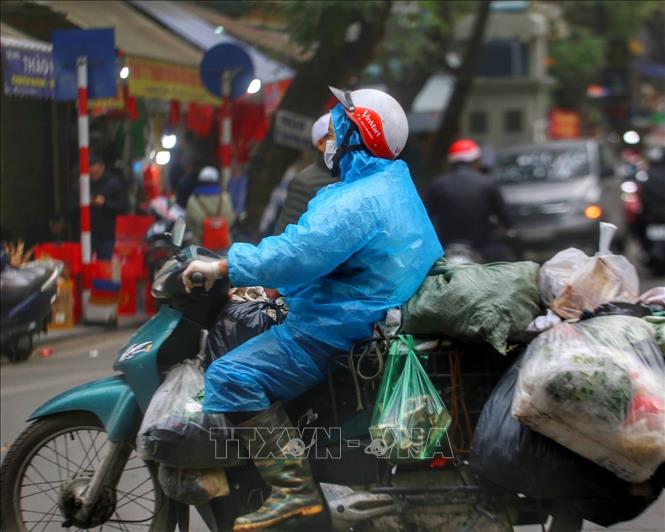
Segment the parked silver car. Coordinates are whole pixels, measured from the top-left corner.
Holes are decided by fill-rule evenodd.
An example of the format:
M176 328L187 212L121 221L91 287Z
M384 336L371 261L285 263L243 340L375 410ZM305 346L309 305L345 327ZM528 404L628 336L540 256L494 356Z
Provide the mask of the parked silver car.
M535 145L528 145L511 148L498 153L495 170L496 179L499 183L505 200L509 205L514 216L516 235L514 242L515 251L522 257L547 259L556 251L573 246L590 253L597 251L598 233L598 221L612 222L619 228L615 241L615 247L622 249L625 234L620 194L620 185L610 153L594 139L558 141Z

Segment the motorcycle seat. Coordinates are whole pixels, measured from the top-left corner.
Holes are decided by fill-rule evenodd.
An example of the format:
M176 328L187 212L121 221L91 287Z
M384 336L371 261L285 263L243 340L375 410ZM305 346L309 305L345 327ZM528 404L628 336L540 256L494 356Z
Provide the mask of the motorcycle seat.
M35 261L26 264L19 268L8 266L4 269L0 275L0 291L3 312L7 309L12 308L35 292L39 291L44 282L47 281L54 271L52 263Z

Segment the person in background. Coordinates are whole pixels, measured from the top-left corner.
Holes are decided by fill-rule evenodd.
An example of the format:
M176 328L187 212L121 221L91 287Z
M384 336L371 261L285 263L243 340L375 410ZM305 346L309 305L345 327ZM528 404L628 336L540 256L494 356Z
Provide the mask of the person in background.
M465 243L471 245L486 260L505 260L508 253L500 244L492 240L493 218L497 219L506 230L512 229L512 219L495 179L480 172L481 150L473 140L461 139L452 144L448 153L448 161L451 166L451 171L433 180L426 193L425 203L443 246L453 243Z
M187 207L188 200L196 187L198 183L198 177L196 169L196 164L192 161L186 164L175 183L174 189L175 191L176 203L184 209Z
M198 177L198 183L189 198L186 205L186 217L187 227L191 230L194 237L194 241L200 244L204 244L204 223L206 218L217 217L225 218L229 230L235 220L235 214L230 196L227 192L223 191L220 182L220 175L218 169L213 166L206 166L200 170ZM229 245L231 244L229 235Z
M129 202L127 188L120 179L108 171L104 162L99 155L93 153L90 157L89 171L90 181L90 202L91 224L92 252L98 260L108 260L112 258L115 241L115 229L116 217L127 212L129 208Z
M338 181L338 179L331 177L330 172L325 166L322 155L325 149L326 142L330 137L329 133L330 113L326 113L315 122L311 129L311 141L314 148L320 152L321 156L295 176L288 185L286 197L273 231L275 235L281 234L288 224L296 224L307 208L309 202L321 188Z
M288 188L291 182L298 174L310 161L310 157L309 150L302 152L298 159L293 164L288 167L279 183L273 190L259 222L259 234L261 238L273 235L277 221L282 209L287 196Z

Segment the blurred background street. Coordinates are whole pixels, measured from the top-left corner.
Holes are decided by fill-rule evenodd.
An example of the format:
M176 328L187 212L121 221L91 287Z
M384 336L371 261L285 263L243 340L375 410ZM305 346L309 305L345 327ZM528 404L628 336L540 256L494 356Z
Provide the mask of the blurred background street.
M602 271L587 285L621 287L624 301L632 304L647 289L665 286L665 3L656 0L274 1L27 1L3 0L0 26L3 88L0 97L0 250L2 254L2 336L0 348L1 460L35 408L76 385L111 374L113 360L137 328L159 312L153 294L160 270L175 252L173 233L183 219L182 246L202 246L224 257L235 242L255 244L296 224L317 192L340 183L333 157L342 139L332 140L330 110L339 103L329 87L352 91L367 89L392 95L402 108L409 141L387 152L405 164L451 265L532 260L541 264L569 247L589 255L624 255L635 268L641 285L636 293L630 265L622 277ZM610 528L632 532L665 532L665 497L661 498L639 518ZM611 243L601 250L599 221L616 226ZM358 144L363 154L390 159ZM657 304L647 311L658 319ZM599 529L587 521L583 530ZM204 530L199 518L192 529ZM541 530L525 526L519 532Z

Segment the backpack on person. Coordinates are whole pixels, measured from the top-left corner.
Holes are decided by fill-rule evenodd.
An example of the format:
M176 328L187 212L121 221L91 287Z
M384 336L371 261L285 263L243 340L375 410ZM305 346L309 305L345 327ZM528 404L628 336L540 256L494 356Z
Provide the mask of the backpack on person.
M230 244L230 237L229 226L227 218L221 215L223 203L223 196L220 195L217 209L214 215L209 211L199 196L195 196L195 199L203 211L205 216L203 223L202 240L202 246L211 250L218 250L227 249Z

